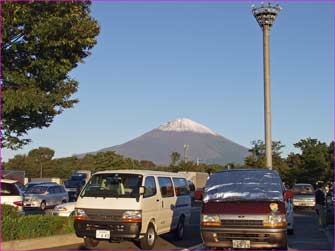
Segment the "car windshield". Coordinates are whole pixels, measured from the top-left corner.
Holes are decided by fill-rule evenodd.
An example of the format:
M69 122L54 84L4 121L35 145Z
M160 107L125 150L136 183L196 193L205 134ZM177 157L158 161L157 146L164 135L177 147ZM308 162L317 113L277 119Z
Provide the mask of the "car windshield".
M109 173L107 174L97 174L92 177L80 195L82 197L103 197L120 198L118 197L125 198L134 198L138 197L139 193L139 188L142 183L142 175L135 174L113 173Z
M312 185L298 185L298 184L293 187L293 191L295 195L314 195L314 189Z
M225 171L216 173L211 176L207 182L204 195L204 201L229 201L252 200L283 200L282 182L279 176L276 172L264 170L234 170L230 171Z
M36 185L31 187L27 190L27 193L34 194L42 194L46 192L48 188L49 187L44 186L40 186Z

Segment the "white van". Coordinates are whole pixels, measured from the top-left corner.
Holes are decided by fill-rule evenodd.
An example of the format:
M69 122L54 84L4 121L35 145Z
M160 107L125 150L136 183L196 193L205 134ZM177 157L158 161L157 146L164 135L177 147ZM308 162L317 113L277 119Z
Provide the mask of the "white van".
M97 246L100 240L106 240L111 241L115 240L130 239L138 241L142 249L153 249L157 235L169 232L174 231L177 239L182 239L184 232L184 226L189 222L191 214L191 199L187 182L184 175L176 173L162 172L143 170L112 170L98 172L93 175L80 194L76 203L75 210L75 221L74 225L77 236L84 238L84 243L87 248L93 248Z

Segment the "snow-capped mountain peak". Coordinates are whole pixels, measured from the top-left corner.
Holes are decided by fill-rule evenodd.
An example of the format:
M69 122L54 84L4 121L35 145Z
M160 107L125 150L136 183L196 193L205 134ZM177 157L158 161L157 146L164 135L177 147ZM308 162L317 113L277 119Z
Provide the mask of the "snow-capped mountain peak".
M161 125L158 129L158 130L167 131L186 132L191 132L204 134L219 135L207 127L203 125L186 118L180 118L168 122L165 124Z

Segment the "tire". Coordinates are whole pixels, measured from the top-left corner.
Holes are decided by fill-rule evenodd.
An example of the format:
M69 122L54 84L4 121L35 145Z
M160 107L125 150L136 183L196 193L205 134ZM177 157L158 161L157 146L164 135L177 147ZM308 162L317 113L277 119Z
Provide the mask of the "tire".
M184 217L181 217L179 220L178 224L175 231L175 239L178 240L182 240L184 236L185 225L184 221L185 223Z
M157 233L156 235L155 229L152 223L151 222L148 226L147 232L146 233L143 238L140 239L140 248L144 250L149 250L153 249L154 246L157 238Z
M40 205L40 209L43 211L45 211L46 207L46 202L44 201L42 201Z
M287 232L288 235L293 235L294 233L294 229L288 229Z
M84 238L84 244L85 248L92 249L93 249L98 246L99 242L99 241L92 238Z
M286 241L286 244L278 248L273 249L275 250L288 250L288 246Z

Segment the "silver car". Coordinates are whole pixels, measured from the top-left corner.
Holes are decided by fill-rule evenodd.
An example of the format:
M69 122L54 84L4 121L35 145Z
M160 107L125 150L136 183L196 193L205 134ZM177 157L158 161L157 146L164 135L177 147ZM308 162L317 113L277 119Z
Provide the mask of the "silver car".
M68 194L64 187L64 186L52 184L43 184L41 185L36 185L28 189L24 195L24 199L23 204L24 208L41 208L39 209L44 210L48 207L53 207L60 204L65 203L68 201Z
M305 207L309 208L314 209L315 205L315 194L313 186L311 184L303 183L298 183L294 185L293 190L294 194L293 203L294 207Z

